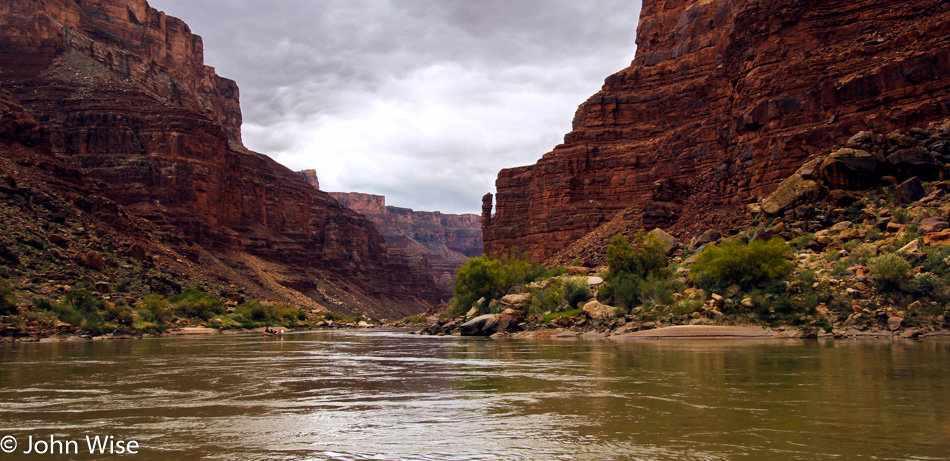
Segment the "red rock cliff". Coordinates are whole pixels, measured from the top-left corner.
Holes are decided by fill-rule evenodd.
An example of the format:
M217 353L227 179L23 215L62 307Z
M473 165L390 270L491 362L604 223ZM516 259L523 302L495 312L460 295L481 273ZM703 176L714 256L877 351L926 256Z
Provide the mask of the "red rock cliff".
M470 258L482 255L482 240L479 216L472 214L455 215L438 212L420 212L405 208L385 206L385 196L357 193L341 193L331 192L330 194L344 205L366 216L372 221L383 236L387 245L407 250L425 256L429 262L435 280L440 289L442 299L446 300L452 296L452 284L456 270Z
M386 245L372 223L302 180L300 176L263 155L246 150L240 143L240 116L237 86L203 64L201 38L192 34L183 22L150 8L144 0L52 1L10 1L0 2L0 88L5 89L49 131L50 153L83 175L80 182L91 184L130 214L144 218L165 231L155 238L181 254L198 254L189 248L197 246L235 272L219 275L261 297L375 317L396 317L420 312L439 297L425 259Z
M709 227L730 228L748 204L764 196L811 155L867 128L882 131L921 125L950 114L950 3L929 1L839 0L644 0L637 36L637 55L631 66L607 78L602 90L580 106L565 141L533 165L502 170L497 177L494 216L487 196L483 224L486 253L500 252L517 245L541 258L548 258L614 218L637 227L660 226L682 233Z

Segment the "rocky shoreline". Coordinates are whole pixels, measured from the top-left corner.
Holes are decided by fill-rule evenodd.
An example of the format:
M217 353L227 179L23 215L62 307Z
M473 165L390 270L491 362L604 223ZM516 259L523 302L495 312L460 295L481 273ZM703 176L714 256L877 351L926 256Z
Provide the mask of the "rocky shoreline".
M643 338L703 327L765 329L761 337L790 338L893 338L916 339L947 337L950 327L950 155L950 121L940 121L924 129L883 133L864 131L856 134L845 144L810 158L770 195L747 207L747 226L732 230L709 229L683 242L656 228L645 236L663 244L667 252L664 279L641 280L640 300L624 307L602 289L611 272L607 266L610 248L605 244L585 255L591 266L568 268L569 274L516 286L499 299L482 299L466 315L448 314L430 316L418 333L436 335L542 337L626 337ZM755 242L773 242L784 252L775 262L789 265L787 273L766 283L740 285L739 279L710 284L697 262L706 248L724 248L720 252L745 251ZM547 287L586 282L588 289L582 302L564 300L554 309L546 301L553 291ZM735 261L735 270L754 271L759 262L746 266ZM636 230L622 229L617 232L629 236Z

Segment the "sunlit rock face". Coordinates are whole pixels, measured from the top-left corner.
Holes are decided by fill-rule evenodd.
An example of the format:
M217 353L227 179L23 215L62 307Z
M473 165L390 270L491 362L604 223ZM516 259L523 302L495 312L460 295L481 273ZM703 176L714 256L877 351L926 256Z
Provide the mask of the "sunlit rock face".
M482 255L482 240L479 216L474 214L455 215L438 212L422 212L386 205L384 196L359 193L342 193L330 192L332 196L349 208L361 213L372 221L383 236L387 245L403 249L425 256L431 267L433 276L439 288L441 297L446 300L452 296L452 284L456 270L470 258Z
M266 298L364 315L394 317L421 312L440 297L424 258L386 245L372 223L303 180L300 175L241 145L238 89L234 81L220 77L203 62L202 40L183 22L149 7L145 0L0 1L0 85L49 132L51 154L81 173L83 182L119 204L128 213L158 224L166 233L155 238L173 246L197 245L235 268L235 282Z
M580 105L564 142L533 165L502 170L497 177L493 214L488 206L483 221L485 252L496 253L515 247L529 250L538 258L547 259L599 228L663 227L681 235L712 227L726 229L738 223L747 204L764 197L811 155L842 142L863 129L880 131L921 126L950 112L950 3L928 1L644 0L637 35L637 55L631 66L607 78L602 90Z

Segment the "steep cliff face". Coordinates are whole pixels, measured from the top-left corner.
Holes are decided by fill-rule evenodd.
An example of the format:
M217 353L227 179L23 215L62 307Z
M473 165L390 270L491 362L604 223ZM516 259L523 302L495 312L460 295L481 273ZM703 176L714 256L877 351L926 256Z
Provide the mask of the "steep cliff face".
M442 299L446 300L452 296L452 284L456 270L470 258L482 255L483 246L479 216L472 214L455 215L438 212L420 212L405 208L385 206L385 196L357 193L341 193L331 192L330 194L345 206L362 214L372 221L383 236L387 245L403 249L425 256L431 267L433 276L439 288Z
M302 180L300 176L265 156L245 149L240 142L240 115L237 86L203 65L201 38L191 34L186 24L148 7L144 0L59 1L11 1L0 3L0 85L49 132L49 153L81 175L80 184L91 185L128 213L149 220L160 232L152 240L184 255L206 253L231 270L221 275L256 296L374 317L395 317L419 312L439 297L425 259L385 245L372 223Z
M318 190L320 189L319 182L315 169L306 169L298 172L303 180Z
M487 196L483 224L486 252L499 252L517 245L547 259L599 227L663 227L680 234L710 227L729 228L738 222L746 205L763 197L810 156L868 128L880 131L920 126L950 112L950 3L929 1L644 0L637 36L637 55L631 66L607 78L602 90L580 106L564 143L532 165L500 171L496 184L494 216Z

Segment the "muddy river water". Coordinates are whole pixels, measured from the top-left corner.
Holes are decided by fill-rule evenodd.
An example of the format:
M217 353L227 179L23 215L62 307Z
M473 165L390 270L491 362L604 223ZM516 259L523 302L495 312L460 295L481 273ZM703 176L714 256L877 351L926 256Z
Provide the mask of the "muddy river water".
M218 335L207 337L0 345L0 461L16 459L250 459L323 460L500 460L941 459L950 459L950 342L872 341L585 341L575 340L529 341L426 337L377 330L291 333L279 340L253 335Z

